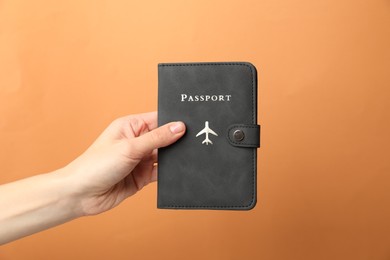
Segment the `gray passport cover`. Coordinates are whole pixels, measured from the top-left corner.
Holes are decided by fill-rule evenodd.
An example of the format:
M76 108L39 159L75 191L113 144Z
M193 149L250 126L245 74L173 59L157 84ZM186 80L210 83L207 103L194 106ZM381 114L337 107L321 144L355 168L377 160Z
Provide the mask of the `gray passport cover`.
M183 121L186 125L186 133L182 138L172 145L158 149L158 208L173 209L205 209L248 210L253 208L256 204L257 149L260 145L260 127L257 123L257 72L255 67L247 62L207 62L203 63L163 63L158 65L158 126L173 121Z

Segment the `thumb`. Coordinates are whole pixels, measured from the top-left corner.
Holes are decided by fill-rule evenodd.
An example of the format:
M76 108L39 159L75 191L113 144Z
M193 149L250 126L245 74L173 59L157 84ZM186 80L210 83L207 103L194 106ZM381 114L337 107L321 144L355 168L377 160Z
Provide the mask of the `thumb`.
M174 122L168 123L153 130L133 139L132 140L132 153L135 158L142 159L144 156L149 154L155 149L167 146L177 141L181 137L182 137L185 132L186 128L183 122L177 121L179 122Z

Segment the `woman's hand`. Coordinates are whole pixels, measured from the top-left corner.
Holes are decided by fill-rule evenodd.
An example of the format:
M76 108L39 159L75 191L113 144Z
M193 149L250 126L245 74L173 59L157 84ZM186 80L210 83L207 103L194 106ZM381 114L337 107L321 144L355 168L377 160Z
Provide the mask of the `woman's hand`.
M120 118L112 122L91 146L82 155L65 167L66 171L73 182L72 186L80 199L82 214L89 215L97 214L112 208L117 205L126 198L134 194L152 181L156 181L157 175L157 148L163 147L171 144L179 139L185 133L185 125L181 122L173 122L157 128L157 112L148 113L128 116Z

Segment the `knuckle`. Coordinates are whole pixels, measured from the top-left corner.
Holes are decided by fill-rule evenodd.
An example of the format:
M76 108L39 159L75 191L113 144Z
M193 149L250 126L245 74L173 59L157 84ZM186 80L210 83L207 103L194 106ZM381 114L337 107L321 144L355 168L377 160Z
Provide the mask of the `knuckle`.
M118 118L112 121L111 125L115 127L119 127L123 125L124 121L124 119L125 118L122 117Z
M136 117L130 117L127 121L126 123L135 136L139 136L144 133L148 130L147 123L146 125L145 121L140 118Z
M128 119L127 123L133 131L134 133L138 133L139 131L139 120L133 117L132 117Z

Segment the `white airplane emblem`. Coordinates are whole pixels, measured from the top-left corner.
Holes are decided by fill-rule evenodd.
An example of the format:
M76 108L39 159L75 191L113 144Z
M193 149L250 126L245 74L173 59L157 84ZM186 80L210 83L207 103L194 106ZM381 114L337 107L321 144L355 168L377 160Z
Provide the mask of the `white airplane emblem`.
M204 144L204 142L207 146L210 142L210 144L213 144L211 140L209 138L209 133L214 135L217 136L218 136L213 130L209 128L209 122L207 121L205 121L205 128L200 131L196 136L197 137L205 133L206 135L206 139L201 143Z

